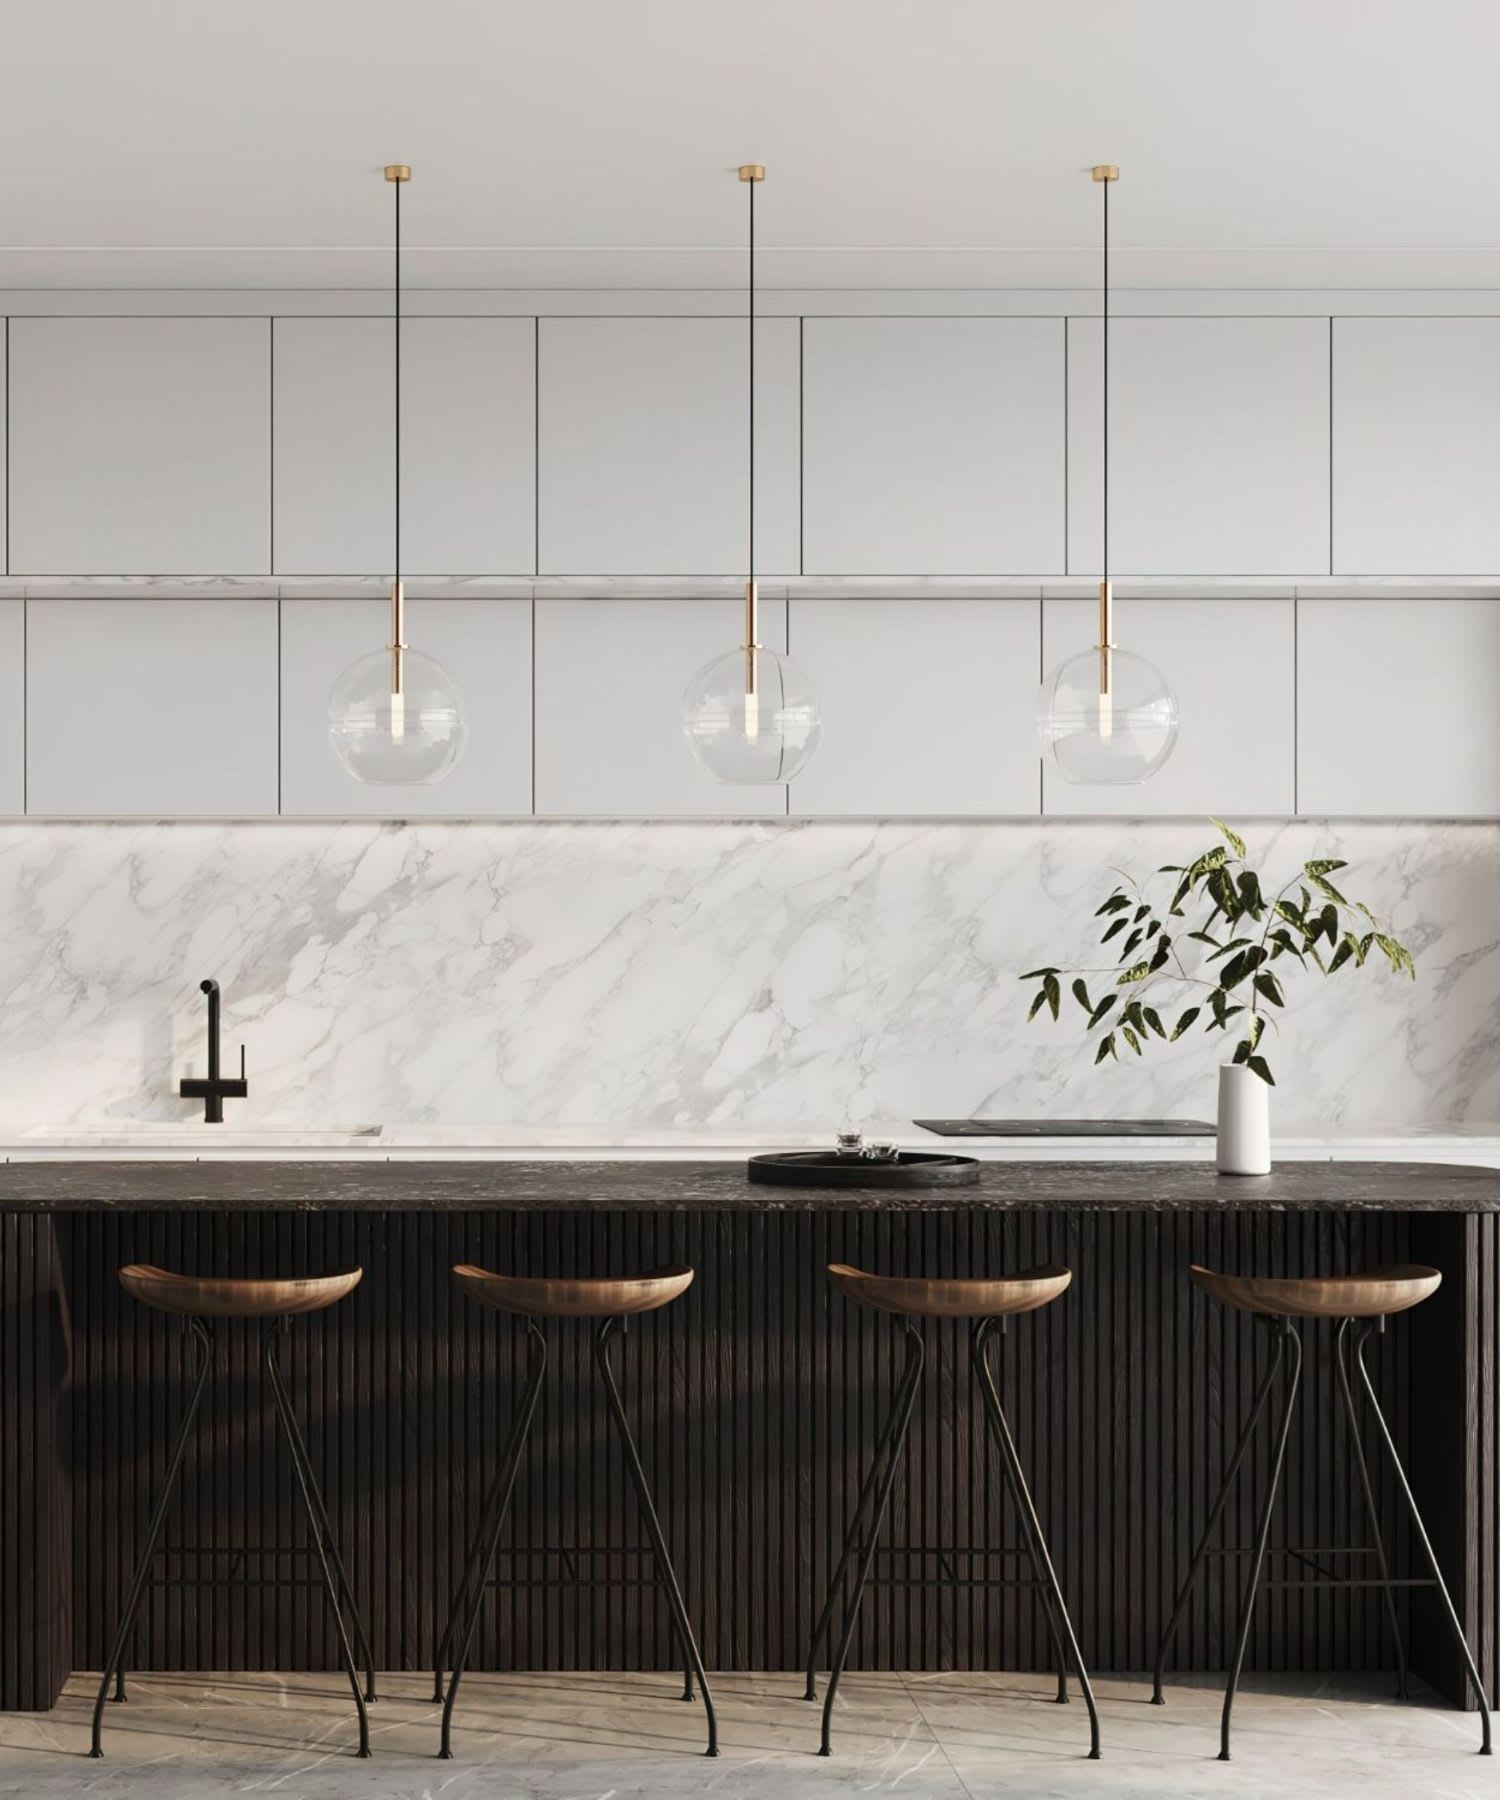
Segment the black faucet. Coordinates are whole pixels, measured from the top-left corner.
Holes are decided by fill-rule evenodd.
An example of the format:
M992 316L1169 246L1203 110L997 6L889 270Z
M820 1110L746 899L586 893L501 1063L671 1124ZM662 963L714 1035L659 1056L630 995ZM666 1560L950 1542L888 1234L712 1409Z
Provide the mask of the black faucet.
M241 1044L241 1068L239 1077L222 1078L220 1071L220 989L217 981L211 978L201 981L201 990L208 998L208 1073L206 1079L185 1077L180 1081L180 1095L185 1098L202 1098L205 1103L204 1123L223 1123L223 1098L244 1098L249 1093L245 1069L245 1046Z

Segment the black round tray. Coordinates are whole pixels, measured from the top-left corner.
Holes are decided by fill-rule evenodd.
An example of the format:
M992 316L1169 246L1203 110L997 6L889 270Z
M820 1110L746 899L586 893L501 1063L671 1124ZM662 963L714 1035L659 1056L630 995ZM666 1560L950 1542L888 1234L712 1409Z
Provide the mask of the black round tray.
M875 1160L840 1155L833 1151L762 1153L747 1160L747 1178L754 1183L809 1187L890 1188L950 1187L972 1185L978 1181L979 1163L975 1158L947 1153L900 1151L894 1160Z

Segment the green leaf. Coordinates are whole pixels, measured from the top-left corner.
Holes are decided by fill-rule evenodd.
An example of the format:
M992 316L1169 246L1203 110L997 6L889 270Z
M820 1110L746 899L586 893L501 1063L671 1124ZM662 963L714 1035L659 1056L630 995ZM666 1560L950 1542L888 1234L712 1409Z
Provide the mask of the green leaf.
M1190 1027L1200 1014L1201 1008L1196 1005L1188 1008L1180 1015L1169 1036L1169 1041L1174 1041L1183 1035Z
M1094 1004L1089 996L1085 983L1082 978L1076 978L1071 986L1071 992L1078 1004L1088 1013L1092 1013Z
M1315 881L1325 875L1348 866L1346 861L1338 859L1322 859L1307 862L1304 866L1304 871L1309 878Z
M1281 989L1275 976L1264 971L1255 975L1253 982L1253 988L1272 1004L1282 1008L1285 1004Z
M1209 956L1206 960L1211 963L1234 950L1250 944L1253 940L1244 936L1239 936L1226 941L1213 956Z
M1216 817L1211 816L1210 821L1224 836L1237 857L1243 858L1248 853L1244 840L1223 821Z
M1247 1067L1268 1085L1275 1085L1269 1066L1264 1058L1258 1055L1252 1055L1247 1060Z
M1408 950L1395 939L1384 934L1375 933L1375 941L1386 956L1395 972L1407 971L1415 978L1415 969L1414 960Z
M1232 1064L1239 1065L1246 1063L1252 1053L1249 1041L1246 1039L1239 1042L1236 1046L1232 1056Z
M1057 967L1045 967L1026 972L1017 978L1022 980L1043 979L1049 976L1054 976L1061 972Z
M1313 885L1329 899L1341 906L1348 906L1349 902L1344 895L1330 883L1320 876L1312 876ZM1333 866L1342 866L1340 863Z
M1122 963L1142 941L1144 935L1140 929L1133 929L1125 940L1120 952L1120 959Z
M1282 898L1276 902L1274 909L1277 915L1299 930L1305 929L1305 907L1298 907Z
M1218 940L1209 933L1201 930L1194 930L1186 934L1189 939L1207 944L1217 949L1226 947L1220 945Z
M1119 932L1125 929L1128 922L1124 917L1116 919L1101 936L1101 944L1107 943Z
M1258 920L1264 915L1265 903L1258 878L1253 871L1243 870L1238 879L1238 891L1241 908L1254 919Z
M1357 942L1347 935L1334 951L1328 965L1326 973L1330 975L1335 972L1354 957L1357 952Z
M1151 910L1149 903L1142 903L1136 910L1133 916L1133 923L1138 924L1148 916Z
M1167 1034L1159 1013L1153 1007L1143 1007L1142 1014L1147 1026L1159 1037L1165 1038Z
M1162 928L1160 921L1153 918L1147 927L1146 932L1146 940L1148 941L1160 932Z
M1127 1043L1139 1057L1142 1053L1142 1048L1140 1040L1134 1029L1129 1026L1124 1026L1122 1033Z
M1149 968L1153 973L1161 969L1168 962L1170 955L1170 939L1164 936L1159 939L1155 950L1149 962Z
M1100 1041L1095 1060L1096 1065L1104 1060L1108 1056L1117 1057L1114 1034L1109 1032Z
M1258 1046L1264 1030L1265 1021L1263 1015L1252 1013L1247 1031L1247 1040L1249 1049L1252 1053Z
M1095 917L1116 913L1122 911L1130 905L1129 897L1117 891L1096 910Z
M1088 1023L1090 1029L1097 1024L1115 1007L1118 998L1114 993L1105 996L1091 1012Z
M1227 992L1235 987L1258 968L1266 959L1266 952L1260 945L1250 944L1230 958L1223 966L1219 973L1219 987Z
M1128 969L1118 977L1116 986L1127 986L1146 979L1152 971L1149 962L1139 962Z
M1061 992L1060 983L1055 975L1048 975L1045 979L1043 985L1043 995L1050 1009L1054 1022L1059 1019Z
M1046 992L1039 992L1033 1000L1027 1015L1028 1022L1034 1019L1046 1003Z

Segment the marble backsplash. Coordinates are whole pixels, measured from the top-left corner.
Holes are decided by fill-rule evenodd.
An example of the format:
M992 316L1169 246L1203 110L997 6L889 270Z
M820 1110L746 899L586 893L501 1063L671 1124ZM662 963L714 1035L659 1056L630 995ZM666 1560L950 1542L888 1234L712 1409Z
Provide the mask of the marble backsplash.
M1027 1022L1019 972L1042 962L1094 961L1094 911L1118 867L1142 874L1214 840L1206 823L927 823L370 825L29 824L0 828L0 1118L8 1125L191 1117L175 1082L204 1068L201 976L223 982L226 1064L247 1044L251 1098L230 1108L246 1124L780 1124L937 1114L1212 1114L1219 1039L1198 1037L1098 1069L1077 1020ZM1248 827L1252 854L1268 878L1286 877L1311 855L1348 858L1350 890L1370 902L1417 953L1415 984L1376 967L1292 983L1291 1008L1271 1047L1281 1119L1383 1125L1500 1119L1500 827L1484 823L1301 821Z

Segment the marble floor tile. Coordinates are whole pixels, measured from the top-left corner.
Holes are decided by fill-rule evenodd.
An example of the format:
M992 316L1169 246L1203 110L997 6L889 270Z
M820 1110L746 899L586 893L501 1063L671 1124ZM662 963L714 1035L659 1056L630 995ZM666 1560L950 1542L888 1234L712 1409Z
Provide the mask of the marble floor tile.
M804 1703L798 1674L723 1674L714 1681L723 1755L704 1759L704 1713L661 1674L473 1675L461 1691L453 1761L436 1760L438 1717L425 1676L386 1676L371 1716L374 1757L359 1762L349 1689L332 1675L136 1676L128 1706L109 1709L103 1762L86 1758L93 1683L76 1675L52 1713L0 1715L0 1800L200 1800L235 1794L286 1800L718 1800L807 1800L888 1792L917 1800L1039 1800L1085 1793L1097 1800L1173 1795L1310 1800L1344 1792L1364 1800L1498 1800L1500 1762L1477 1758L1478 1720L1427 1701L1395 1703L1386 1680L1310 1677L1252 1678L1236 1707L1235 1762L1216 1762L1220 1683L1212 1677L1187 1677L1171 1684L1166 1708L1152 1708L1143 1677L1100 1676L1095 1682L1105 1749L1100 1763L1087 1760L1087 1715L1079 1697L1059 1708L1046 1677L1010 1674L852 1674L840 1688L832 1759L817 1758L819 1708Z

